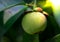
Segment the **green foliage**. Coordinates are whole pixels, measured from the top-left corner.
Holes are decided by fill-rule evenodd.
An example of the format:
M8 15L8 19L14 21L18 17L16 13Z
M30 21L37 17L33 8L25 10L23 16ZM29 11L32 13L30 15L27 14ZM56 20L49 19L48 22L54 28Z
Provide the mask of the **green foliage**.
M60 42L60 34L55 35L52 39L45 40L47 41L44 42Z
M0 11L3 11L4 10L17 4L23 4L25 2L21 0L0 0Z
M26 13L33 12L29 8L31 8L33 10L31 7L33 7L34 0L0 0L0 42L2 42L2 41L5 42L6 41L6 42L60 42L60 28L57 23L54 17L53 12L51 7L45 7L45 8L43 7L45 4L46 3L46 0L37 0L37 3L35 4L43 9L43 11L46 11L48 13L49 16L46 16L47 19L47 26L46 29L43 32L39 32L36 34L31 35L27 33L23 29L21 25L21 21L23 17ZM32 6L28 7L28 5L26 6L26 3L31 4L32 3ZM6 40L4 41L4 40Z

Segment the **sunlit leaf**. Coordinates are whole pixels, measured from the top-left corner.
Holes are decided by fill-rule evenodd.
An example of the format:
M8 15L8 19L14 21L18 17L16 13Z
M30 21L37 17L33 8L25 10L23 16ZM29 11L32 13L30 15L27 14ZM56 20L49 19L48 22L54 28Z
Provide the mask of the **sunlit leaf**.
M25 11L27 7L23 5L19 5L13 8L13 6L11 9L7 9L7 10L12 10L10 12L12 12L8 14L11 14L10 17L11 18L7 18L10 16L7 14L4 14L3 21L5 21L4 18L10 19L4 24L4 28L2 29L0 34L3 35L13 24L21 15L23 12L24 14L24 9ZM6 11L8 12L10 11ZM6 15L6 17L4 16ZM18 9L18 7L19 7L19 8ZM16 9L16 10L15 11L15 9ZM12 15L13 14L15 15ZM7 17L7 15L8 15L8 16Z
M22 0L0 0L0 11L4 10L9 7L14 6L14 5L24 3Z

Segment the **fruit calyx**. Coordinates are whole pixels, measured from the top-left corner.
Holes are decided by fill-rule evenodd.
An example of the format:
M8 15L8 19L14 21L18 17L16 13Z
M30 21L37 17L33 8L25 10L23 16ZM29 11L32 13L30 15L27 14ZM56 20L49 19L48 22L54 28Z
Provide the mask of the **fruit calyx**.
M44 11L43 10L41 7L37 7L33 10L39 12L40 12L46 16L48 16L48 13Z

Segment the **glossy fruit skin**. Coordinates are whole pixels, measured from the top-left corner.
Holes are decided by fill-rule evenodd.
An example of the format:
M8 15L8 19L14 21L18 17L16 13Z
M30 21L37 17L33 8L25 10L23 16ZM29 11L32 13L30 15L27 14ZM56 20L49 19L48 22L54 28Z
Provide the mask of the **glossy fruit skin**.
M25 32L30 33L28 34L33 34L37 33L41 31L44 31L46 27L47 21L46 17L41 13L39 12L30 12L32 13L28 13L23 17L22 22L22 26Z

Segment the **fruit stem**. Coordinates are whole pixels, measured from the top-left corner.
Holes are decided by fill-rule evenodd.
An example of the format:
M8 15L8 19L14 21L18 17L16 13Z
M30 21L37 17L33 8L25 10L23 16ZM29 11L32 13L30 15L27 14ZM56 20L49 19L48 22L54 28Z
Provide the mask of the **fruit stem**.
M33 11L37 6L36 7L37 0L34 0Z

